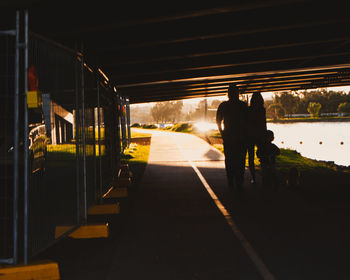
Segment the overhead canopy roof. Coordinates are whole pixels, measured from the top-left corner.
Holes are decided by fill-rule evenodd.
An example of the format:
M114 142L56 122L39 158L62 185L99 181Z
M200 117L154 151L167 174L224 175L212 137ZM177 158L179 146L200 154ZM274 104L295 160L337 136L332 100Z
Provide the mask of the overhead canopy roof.
M71 46L75 40L82 41L87 60L101 68L122 95L128 96L132 103L221 95L225 94L229 83L236 83L247 93L273 91L308 89L322 87L350 85L350 19L347 7L341 1L314 1L288 0L218 2L182 3L177 1L153 4L147 1L141 4L134 1L110 2L104 0L66 3L37 0L29 5L31 30Z

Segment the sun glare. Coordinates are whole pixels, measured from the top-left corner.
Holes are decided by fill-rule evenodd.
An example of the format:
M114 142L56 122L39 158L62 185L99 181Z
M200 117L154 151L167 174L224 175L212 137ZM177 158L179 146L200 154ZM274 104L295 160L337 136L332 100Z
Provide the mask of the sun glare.
M217 129L216 125L215 123L211 123L202 121L203 122L198 122L194 124L195 129L196 129L201 132L208 132L208 131Z

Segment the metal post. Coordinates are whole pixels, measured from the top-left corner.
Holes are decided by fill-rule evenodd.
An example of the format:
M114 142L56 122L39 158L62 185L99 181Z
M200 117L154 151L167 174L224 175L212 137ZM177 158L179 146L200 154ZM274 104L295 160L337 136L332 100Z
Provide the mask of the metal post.
M75 108L75 131L76 153L76 179L77 203L76 207L77 213L77 224L80 224L80 217L81 219L80 210L80 159L80 153L79 149L80 137L80 131L79 133L80 125L79 127L80 122L80 118L79 99L79 86L78 77L79 73L78 68L78 58L76 55L75 60L75 103L76 101ZM76 51L77 49L77 44L76 46Z
M94 175L94 187L95 195L94 200L96 200L97 188L97 168L96 151L96 127L95 129L96 122L95 111L95 107L93 107L91 112L92 114L93 131L92 134L93 134L92 137L93 153L93 157Z
M101 127L100 108L100 90L99 81L97 81L97 107L98 111L97 115L98 127L98 142L99 160L99 184L100 196L99 194L100 203L102 203L102 165L101 146Z
M28 160L29 154L29 139L28 141L29 133L28 110L27 102L28 80L28 20L28 11L25 11L24 14L24 136L23 134L24 140L24 234L23 238L24 246L24 264L26 265L28 262L28 202L29 204L28 193L29 183L28 178L29 164Z
M14 190L13 199L13 263L16 264L18 263L18 177L19 145L19 31L20 15L18 10L16 13L16 41L15 64L15 83L14 88L15 92L14 99L14 171L13 186Z
M122 140L122 147L123 151L125 150L127 146L126 139L126 124L124 112L124 107L125 103L124 102L124 98L122 97L120 97L119 100L121 108L121 122Z
M82 128L83 152L83 213L84 223L86 223L87 219L87 191L86 170L86 143L85 122L85 102L84 81L84 59L82 55L81 60L81 91L82 121ZM81 46L81 53L83 50L83 43Z
M131 134L130 117L130 104L129 99L126 99L125 103L126 109L126 117L127 133L127 134L128 135L127 142L128 147L131 143Z

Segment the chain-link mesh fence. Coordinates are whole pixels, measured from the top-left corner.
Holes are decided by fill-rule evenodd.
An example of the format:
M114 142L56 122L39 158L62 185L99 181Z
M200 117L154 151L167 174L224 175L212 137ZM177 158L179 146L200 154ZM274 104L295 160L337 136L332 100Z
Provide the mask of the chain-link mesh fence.
M26 261L86 222L87 214L89 207L102 201L101 197L110 187L119 167L121 142L119 133L120 113L119 99L99 69L88 66L82 54L51 41L36 34L30 34L28 38L25 31L20 34L28 42L19 44L16 30L0 33L0 179L0 262L17 263L18 259ZM28 28L26 13L24 23ZM14 165L14 159L19 163Z
M11 35L0 34L0 234L2 238L0 238L0 259L5 260L9 259L13 257L13 171L14 129L14 100L15 70L15 37Z
M101 196L101 188L98 183L102 180L102 187L106 187L116 172L119 156L117 147L120 141L113 131L116 113L113 98L108 90L100 86L96 75L92 69L87 66L82 57L73 52L59 47L33 34L30 38L29 51L29 66L35 69L38 82L38 88L42 93L42 110L30 110L30 114L36 114L41 125L32 127L45 134L36 138L42 142L33 144L37 152L33 153L30 181L29 214L29 256L34 255L54 242L85 221L88 208L97 202ZM98 109L98 95L100 95L102 108ZM105 112L111 112L106 123ZM100 120L100 140L98 136L99 118ZM102 168L99 168L100 152L101 156ZM104 113L98 118L99 111Z
M31 148L29 155L29 168L28 239L28 253L30 257L53 243L57 239L80 224L79 218L80 212L78 208L79 192L82 182L77 176L82 161L76 151L82 147L81 135L78 131L82 130L80 122L77 127L75 121L76 107L80 112L79 101L76 105L76 96L79 91L77 80L80 79L79 64L76 53L56 46L32 34L29 39L28 58L29 75L33 76L33 81L29 80L29 91L39 90L42 94L42 105L37 108L29 108L29 121L30 129L29 136Z

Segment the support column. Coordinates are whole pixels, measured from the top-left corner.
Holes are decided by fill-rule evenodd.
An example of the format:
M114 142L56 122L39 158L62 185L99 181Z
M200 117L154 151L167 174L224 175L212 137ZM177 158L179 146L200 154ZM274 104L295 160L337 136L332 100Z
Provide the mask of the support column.
M126 118L127 134L128 135L127 142L128 147L131 143L131 133L130 116L130 104L129 99L126 99L125 105L126 107Z

